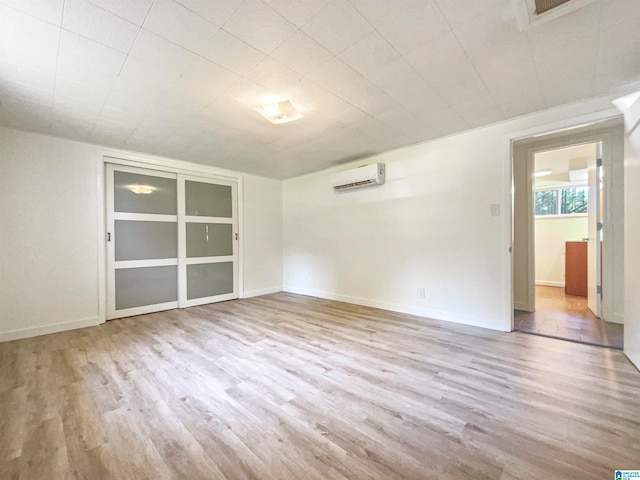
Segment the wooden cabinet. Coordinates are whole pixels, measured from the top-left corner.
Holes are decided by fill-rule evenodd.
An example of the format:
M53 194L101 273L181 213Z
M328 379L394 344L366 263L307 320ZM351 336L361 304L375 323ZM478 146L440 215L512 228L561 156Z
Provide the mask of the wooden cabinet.
M565 294L568 295L587 297L587 289L588 275L587 277L588 242L584 241L566 241L565 260Z

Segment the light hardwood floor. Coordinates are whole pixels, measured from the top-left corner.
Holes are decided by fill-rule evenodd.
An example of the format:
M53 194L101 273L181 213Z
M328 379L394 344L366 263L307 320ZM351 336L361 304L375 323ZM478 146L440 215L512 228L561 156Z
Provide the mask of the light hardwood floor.
M535 312L514 311L514 329L521 332L530 333L612 348L623 349L624 325L604 321L598 318L588 309L586 297L582 297L566 295L563 287L536 286Z
M0 344L0 479L369 479L612 479L614 469L640 469L640 374L619 351L517 333L502 333L296 295L280 294L117 320L98 327Z

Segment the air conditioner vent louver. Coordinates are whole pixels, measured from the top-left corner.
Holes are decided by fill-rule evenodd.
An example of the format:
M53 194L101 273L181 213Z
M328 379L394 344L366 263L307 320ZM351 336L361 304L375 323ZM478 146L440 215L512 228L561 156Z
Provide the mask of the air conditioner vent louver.
M563 4L567 3L572 0L535 0L536 14L539 15L555 8Z
M344 191L359 188L384 184L385 180L385 168L384 164L372 164L349 170L338 172L331 176L331 182L335 191Z

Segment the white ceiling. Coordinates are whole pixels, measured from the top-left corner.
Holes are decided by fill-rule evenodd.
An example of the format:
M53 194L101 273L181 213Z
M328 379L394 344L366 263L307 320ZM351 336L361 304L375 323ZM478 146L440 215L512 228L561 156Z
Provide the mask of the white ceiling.
M596 156L596 143L589 143L536 153L534 159L535 164L534 168L536 172L547 171L552 172L548 175L535 178L535 183L537 188L548 187L571 183L570 171L576 172L587 169L590 162L594 164Z
M520 0L25 0L0 0L0 124L124 149L145 152L277 178L287 178L376 153L625 88L640 80L640 0L598 0L559 18L519 32L513 12ZM253 109L265 96L278 94L302 106L307 114L301 121L281 125L270 124Z

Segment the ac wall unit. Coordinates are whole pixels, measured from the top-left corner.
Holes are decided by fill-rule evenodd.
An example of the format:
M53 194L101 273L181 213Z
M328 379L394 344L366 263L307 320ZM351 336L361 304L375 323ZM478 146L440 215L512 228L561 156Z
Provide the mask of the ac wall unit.
M385 184L385 165L381 163L377 163L335 173L331 175L331 183L335 191L343 191L360 188Z

